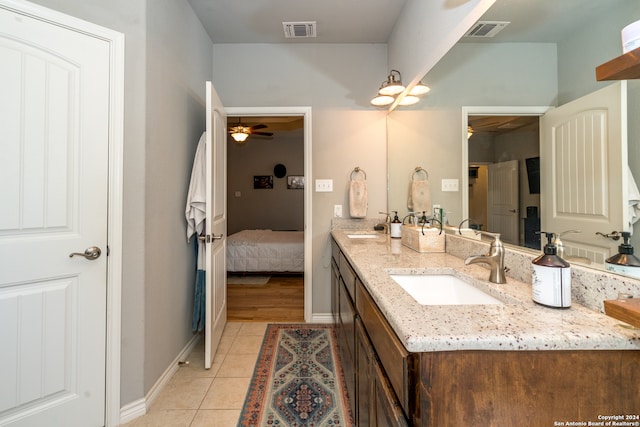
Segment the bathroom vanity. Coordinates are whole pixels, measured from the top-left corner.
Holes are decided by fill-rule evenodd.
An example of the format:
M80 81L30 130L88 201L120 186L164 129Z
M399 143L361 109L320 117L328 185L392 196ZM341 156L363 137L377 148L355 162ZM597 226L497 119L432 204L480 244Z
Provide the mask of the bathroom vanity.
M399 241L384 234L335 230L332 234L332 307L346 382L357 426L455 426L466 425L499 426L537 426L582 425L611 421L615 415L617 421L640 422L640 330L575 302L569 309L546 308L531 301L531 285L507 276L507 283L500 285L487 282L488 270L479 265L465 265L463 258L447 253L421 254L401 245ZM467 282L500 303L454 303L450 305L420 304L392 278L392 274L421 275L428 287L429 274L448 276ZM469 240L447 234L447 244L460 250ZM471 250L488 245L477 242ZM370 235L359 239L357 233Z

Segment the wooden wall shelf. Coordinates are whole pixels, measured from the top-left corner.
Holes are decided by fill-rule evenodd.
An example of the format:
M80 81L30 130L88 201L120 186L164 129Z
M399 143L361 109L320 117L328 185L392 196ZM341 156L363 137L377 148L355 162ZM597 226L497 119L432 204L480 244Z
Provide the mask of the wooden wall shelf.
M640 79L640 48L637 48L596 67L596 78L598 81L613 80Z
M640 298L630 298L632 299L604 300L604 306L606 314L619 320L621 320L634 326L640 328Z

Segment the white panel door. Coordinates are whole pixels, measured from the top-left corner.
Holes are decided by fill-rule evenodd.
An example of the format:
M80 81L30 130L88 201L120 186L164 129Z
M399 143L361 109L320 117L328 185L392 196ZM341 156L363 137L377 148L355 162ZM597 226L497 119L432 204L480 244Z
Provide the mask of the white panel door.
M519 245L519 183L518 160L509 161L488 165L488 230L501 234L501 240L508 243Z
M607 233L624 230L628 213L626 209L628 189L627 184L627 158L626 81L616 83L552 110L541 118L541 215L541 226L544 231L561 233L568 230L578 230L582 232L566 234L562 238L567 256L586 257L594 262L603 263L606 258L616 253L619 242L603 238L596 238L595 232Z
M206 275L205 281L206 285L205 362L206 370L211 367L216 350L226 323L227 311L226 284L226 146L227 139L226 124L226 114L223 106L211 82L206 82L207 115L206 120L206 175L207 183L206 218Z
M0 7L0 186L0 426L102 426L105 422L105 381L108 151L110 90L109 85L110 55L108 42L61 25ZM97 253L98 248L103 253L95 259L86 259L83 253Z

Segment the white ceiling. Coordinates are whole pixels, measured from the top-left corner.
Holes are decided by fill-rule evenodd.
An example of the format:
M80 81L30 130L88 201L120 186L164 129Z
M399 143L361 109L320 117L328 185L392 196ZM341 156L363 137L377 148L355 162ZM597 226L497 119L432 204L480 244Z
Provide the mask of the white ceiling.
M285 43L289 42L334 43L386 43L396 21L406 0L188 0L214 43ZM286 39L284 35L282 21L317 21L317 37L305 39Z
M214 43L386 43L406 0L188 0L203 24ZM482 20L512 21L495 38L480 39L484 42L556 42L561 40L578 25L588 25L589 20L595 19L605 10L615 7L616 0L497 0L493 7L486 13ZM317 21L317 38L297 39L285 39L282 26L282 21ZM412 0L417 1L439 1L450 5L453 0ZM466 37L463 42L475 42Z

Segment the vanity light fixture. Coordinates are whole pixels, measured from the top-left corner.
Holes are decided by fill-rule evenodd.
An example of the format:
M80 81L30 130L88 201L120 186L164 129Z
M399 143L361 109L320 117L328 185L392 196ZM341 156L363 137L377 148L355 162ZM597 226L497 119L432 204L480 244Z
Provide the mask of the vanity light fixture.
M382 83L378 91L378 93L370 102L373 106L382 107L387 106L395 102L399 95L403 93L406 89L402 82L400 72L392 69L387 77L387 80ZM403 97L399 103L399 105L405 106L415 104L421 100L417 97L430 91L429 87L420 82L411 89L408 94Z

